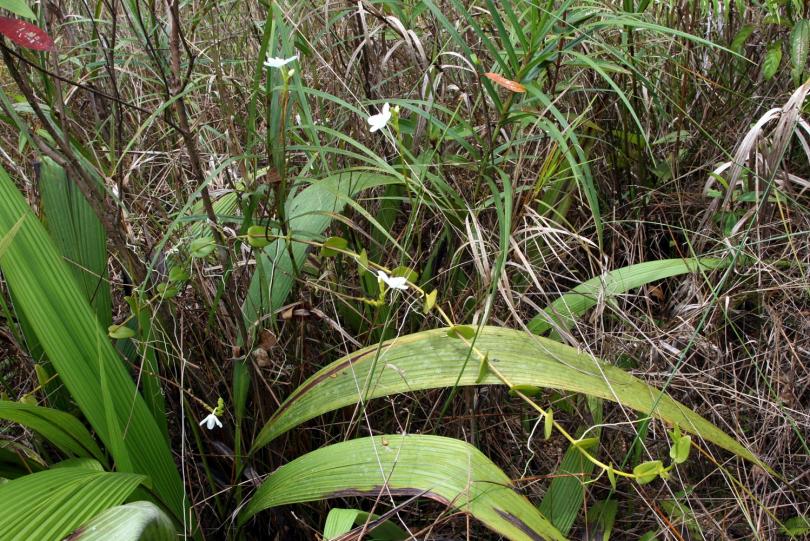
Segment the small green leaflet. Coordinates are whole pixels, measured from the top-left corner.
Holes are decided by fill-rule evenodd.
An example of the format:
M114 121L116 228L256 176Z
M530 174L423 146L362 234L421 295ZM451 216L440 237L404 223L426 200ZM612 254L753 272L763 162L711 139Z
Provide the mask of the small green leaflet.
M659 460L655 460L642 463L635 467L633 470L634 475L636 475L636 481L641 485L646 484L656 479L663 469L663 463Z
M327 239L323 244L320 252L322 257L334 257L339 253L348 249L348 241L343 238L334 236Z

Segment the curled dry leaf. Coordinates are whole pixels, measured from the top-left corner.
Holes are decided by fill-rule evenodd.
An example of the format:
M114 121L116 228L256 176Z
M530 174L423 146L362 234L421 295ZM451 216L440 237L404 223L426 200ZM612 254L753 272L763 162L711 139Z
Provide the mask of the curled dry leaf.
M54 43L50 36L43 30L32 24L22 20L5 17L0 17L0 33L21 47L39 51L49 51L54 50Z
M520 93L525 93L526 89L523 85L515 81L506 78L496 73L488 72L484 74L487 78L491 80L497 84L513 92Z
M275 334L271 331L267 329L263 329L260 334L260 347L265 350L269 350L279 342Z

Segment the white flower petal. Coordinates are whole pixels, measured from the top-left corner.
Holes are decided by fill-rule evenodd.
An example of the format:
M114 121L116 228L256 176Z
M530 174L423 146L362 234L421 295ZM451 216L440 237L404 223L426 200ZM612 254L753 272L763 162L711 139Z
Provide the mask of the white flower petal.
M212 412L202 420L199 424L201 426L205 425L208 430L212 430L216 426L222 428L222 424L215 414Z
M267 57L264 63L264 65L270 68L279 68L297 59L299 55L296 55L285 59L277 57Z
M391 289L406 290L408 289L407 280L405 277L389 277L383 270L378 270L377 275L379 280L383 282Z
M366 120L370 126L370 132L375 132L385 127L391 118L390 105L387 101L383 106L382 111L379 113L371 116Z
M406 290L408 289L407 280L405 277L391 277L388 282L388 286L392 289Z

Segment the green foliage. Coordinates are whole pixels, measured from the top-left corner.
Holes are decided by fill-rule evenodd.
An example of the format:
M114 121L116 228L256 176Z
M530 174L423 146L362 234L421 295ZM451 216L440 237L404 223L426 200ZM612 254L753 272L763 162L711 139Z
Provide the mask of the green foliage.
M4 502L0 520L0 526L4 539L15 540L40 539L61 539L100 512L123 502L146 478L140 475L101 472L81 467L64 467L36 473L16 479L0 485L0 501Z
M382 345L385 352L385 362L379 362L380 347L375 345L355 352L328 365L309 378L281 405L256 438L254 450L268 443L280 435L303 422L343 406L394 393L475 384L478 377L478 367L472 363L462 364L469 354L468 347L462 340L449 338L444 328L400 337ZM529 385L567 390L619 402L625 406L683 427L693 433L757 464L762 464L753 454L712 424L665 394L621 370L552 340L530 336L520 331L494 327L483 327L477 335L476 348L490 353L491 362L516 385ZM502 383L491 373L483 380L483 384ZM358 390L356 381L367 382Z
M286 213L289 229L295 234L291 242L279 238L265 245L262 240L257 247L262 250L256 254L257 268L252 278L243 309L247 326L252 327L264 317L282 306L291 292L299 271L302 267L308 248L306 241L317 240L331 222L333 214L341 211L351 201L351 197L364 189L398 182L396 178L383 174L347 171L302 186L301 191L288 202ZM264 231L253 230L248 238L259 239L266 236ZM271 234L281 236L281 231L276 230Z
M590 539L597 541L608 541L611 535L618 510L618 501L610 499L608 500L600 500L588 509L587 518L588 527L590 531Z
M151 502L139 501L108 508L100 513L73 533L70 539L77 541L104 541L112 539L119 541L171 541L177 538L176 530L172 521L162 510Z
M353 509L332 508L327 516L323 531L323 537L327 540L332 540L350 531L356 526L362 526L371 541L405 541L409 534L390 521L384 520L376 515Z
M62 411L19 402L0 400L0 419L11 421L35 431L63 452L69 455L79 457L92 457L104 462L104 456L91 436L83 425L74 416Z
M597 304L599 299L611 297L662 279L691 272L721 268L728 265L727 261L711 258L696 259L688 258L645 262L608 272L603 276L597 276L577 286L556 300L540 314L535 317L526 325L531 332L541 334L557 326L563 329L570 329L578 317Z
M56 164L49 158L43 157L40 164L40 188L46 227L60 253L64 258L85 297L94 310L102 326L111 325L111 300L109 282L107 274L107 240L103 227L87 201L74 182L69 179L63 168Z
M804 516L798 515L785 520L781 528L782 533L783 533L791 538L800 538L803 536L810 534L810 519Z
M791 73L794 85L798 86L802 83L804 74L807 68L808 52L810 49L810 20L803 19L796 22L789 38L791 66Z
M21 17L31 19L36 19L36 16L24 0L0 0L0 9L5 9Z
M30 323L38 339L71 395L112 455L120 469L149 476L157 498L179 519L184 514L182 483L167 444L122 362L76 284L74 276L65 266L47 234L5 172L0 168L0 236L5 236L23 216L24 222L0 260L0 267L21 311ZM120 439L125 426L128 438Z
M649 483L656 479L664 470L664 466L661 460L654 460L642 463L633 468L633 473L636 477L636 482L641 485Z
M511 480L477 449L461 441L443 437L419 435L385 435L346 441L313 451L279 468L261 486L240 515L240 521L245 522L260 510L287 504L328 498L366 495L377 498L381 485L390 494L419 495L436 500L473 516L492 530L513 540L548 539L562 540L566 539L528 501L513 490Z
M241 539L268 528L259 512L270 507L339 496L425 496L470 515L509 539L564 538L581 517L592 540L610 538L618 507L613 498L593 503L594 491L627 479L649 484L691 458L694 435L772 471L753 452L665 392L694 346L731 337L734 346L715 349L754 362L733 396L764 388L776 404L785 402L751 347L749 314L736 310L748 278L699 285L673 330L668 299L637 306L616 300L633 289L682 274L730 268L745 253L745 268L804 271L796 231L806 231L802 169L791 156L807 146L783 144L786 160L755 145L735 156L735 168L752 167L737 183L713 176L731 195L709 189L705 222L690 214L704 202L698 194L707 158L729 155L741 125L757 124L750 116L769 109L789 76L797 86L807 77L810 24L802 2L595 2L591 0L326 3L181 3L166 12L129 0L111 13L103 2L59 32L58 54L10 50L0 92L1 158L13 167L17 186L0 170L0 351L13 353L0 361L0 418L32 430L18 441L0 441L3 503L39 486L41 517L12 505L20 532L79 539L170 539L178 534ZM538 464L538 476L551 478L537 507L515 492L507 475L469 444L436 436L374 436L305 451L363 430L448 430L486 447L508 423L478 409L494 407L536 420L531 448L569 443L560 465ZM660 390L588 353L643 359L647 345L683 352ZM368 523L370 539L404 539L392 516L375 503L375 515L352 509L332 509L323 532L328 539ZM447 388L442 408L410 408L406 424L367 404L372 398ZM603 429L634 409L644 420L623 460ZM785 230L774 251L766 235L736 243L746 219L765 217ZM661 433L655 418L671 426L669 458L639 463L646 442ZM603 302L611 312L611 338L575 323ZM265 444L321 415L323 432L264 450ZM759 321L781 288L759 279L751 298ZM781 114L774 141L786 141L804 107L802 96ZM677 495L660 509L700 536L694 517ZM363 409L369 426L333 424L332 411L351 404ZM188 421L213 411L225 426L212 434ZM387 127L370 134L367 119L386 105L393 113ZM0 8L33 20L35 15L23 0L0 0ZM801 536L806 519L798 516L783 523L782 533ZM733 256L663 259L622 267L627 261L729 252ZM244 486L270 471L255 495L246 498ZM602 425L602 399L620 404ZM266 56L294 60L281 69L263 64ZM316 528L322 519L314 508L301 519ZM703 323L722 312L723 333ZM505 392L465 389L477 385L502 385ZM62 22L43 12L39 17L57 30ZM563 427L582 418L574 439ZM729 424L748 434L756 421ZM788 316L779 332L796 327ZM456 534L452 515L442 524ZM701 311L697 327L686 315Z

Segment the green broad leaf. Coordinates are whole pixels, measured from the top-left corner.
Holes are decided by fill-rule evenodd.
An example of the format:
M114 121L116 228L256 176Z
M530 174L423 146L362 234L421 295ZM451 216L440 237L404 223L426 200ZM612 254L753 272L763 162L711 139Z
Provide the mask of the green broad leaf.
M21 17L29 19L36 19L36 16L24 0L0 0L0 8L7 10Z
M663 463L659 460L645 462L636 466L633 470L633 474L637 476L635 479L637 483L641 485L646 484L656 479L663 469Z
M156 286L156 292L160 295L162 299L170 299L175 297L179 294L180 290L176 284L168 283L161 283Z
M593 278L581 284L555 301L542 312L531 320L526 327L535 334L541 334L553 328L552 322L564 329L571 329L577 318L596 305L600 298L621 294L655 281L670 277L702 270L711 270L728 266L728 261L708 258L701 259L688 258L690 259L671 259L640 263L612 271L604 275Z
M592 541L609 541L613 528L618 509L618 502L612 499L596 501L588 510L586 521L587 521L589 534L588 539Z
M446 329L436 329L408 335L362 349L335 361L313 375L295 391L277 410L261 431L254 444L254 450L301 423L330 411L368 399L405 392L476 384L479 370L476 362L465 362L469 355L469 348L463 341L449 338ZM668 395L620 369L561 343L516 330L488 326L481 328L475 346L497 360L498 370L515 385L528 385L580 393L620 403L645 415L652 415L670 424L676 424L694 434L765 468L770 469L748 450L718 428ZM482 384L501 384L491 372ZM385 352L384 362L379 362L380 350ZM358 391L357 381L365 382Z
M0 485L0 499L3 503L3 509L0 515L0 529L4 539L39 540L62 539L78 527L106 509L121 503L145 480L145 476L123 473L100 472L85 468L57 468L28 475Z
M99 461L92 458L69 458L56 463L51 466L51 469L60 468L81 468L99 472L104 472L105 468Z
M772 43L768 46L766 51L762 69L763 77L766 81L772 79L778 71L781 64L783 54L782 49L781 41L777 41Z
M81 422L71 415L62 411L24 403L0 400L0 419L6 420L19 424L36 432L63 452L76 457L92 457L102 462L106 462L103 454L90 434Z
M751 24L742 26L733 39L729 47L731 50L739 54L742 54L744 45L753 33L756 28Z
M192 238L207 238L213 240L213 234L204 205L204 201L201 198L197 200L189 211L190 216L184 218L193 222L188 228L188 235ZM232 217L238 213L239 194L235 192L228 192L213 201L212 205L214 213L220 224L229 221Z
M476 331L472 326L464 325L455 325L449 328L448 328L446 332L448 337L455 338L464 338L468 340L472 340L475 337Z
M74 278L43 227L34 217L24 198L4 170L0 167L0 239L24 216L28 216L0 260L0 269L16 300L16 305L27 320L60 378L98 437L112 453L116 464L120 465L126 457L116 455L115 448L125 449L131 461L131 473L147 474L152 480L154 494L180 522L185 513L183 484L168 445L124 364L76 283ZM106 408L102 402L101 364L104 368L113 408ZM117 442L108 427L111 417L120 428L126 427L126 439Z
M271 233L266 226L253 225L248 228L247 233L247 243L254 248L263 248L269 245L273 241L267 236Z
M377 173L347 171L316 181L300 190L287 204L286 213L293 239L288 250L286 239L277 239L262 248L261 252L255 255L257 263L243 307L246 328L255 328L257 322L283 305L292 291L297 275L305 260L309 245L295 240L318 240L336 215L341 212L347 204L356 205L352 197L364 189L401 182L394 177ZM272 229L271 234L280 236L280 231Z
M372 541L404 541L410 537L407 533L390 521L384 521L378 524L372 524L380 519L377 515L354 509L332 508L328 513L324 527L323 536L327 541L335 539L342 535L347 533L357 526L365 525L367 529L365 539Z
M170 282L184 282L190 279L190 275L187 269L183 267L179 266L172 266L169 272L168 278Z
M670 449L670 456L674 463L679 464L686 462L689 456L691 448L691 436L685 435L674 440L671 448Z
M780 529L783 533L791 538L800 538L803 536L810 534L810 518L798 515L790 518L784 521Z
M112 322L112 302L107 270L108 255L106 234L101 223L75 182L71 181L63 168L49 158L42 157L40 167L40 186L45 225L59 252L63 257L84 296L93 308L100 323L104 326L109 326Z
M685 525L691 534L700 537L702 529L692 510L686 505L677 500L670 499L660 500L659 505L669 518L673 525L679 528Z
M566 450L561 463L554 472L550 483L539 505L540 510L564 535L568 535L587 500L585 496L585 488L591 479L592 474L596 467L594 463L587 459L576 445L570 444ZM602 432L598 427L602 418L602 400L588 398L593 423L598 426L591 433L598 435ZM576 433L577 437L582 437L588 427L579 427ZM558 404L565 404L564 400Z
M342 251L348 250L349 242L344 238L332 236L324 241L320 253L322 257L333 257Z
M794 84L797 86L802 83L802 77L804 72L807 67L808 53L810 49L810 20L804 19L796 21L790 36L790 58L792 67L791 72Z
M423 495L474 517L491 530L512 540L565 539L537 510L527 499L513 490L511 480L481 452L467 443L450 438L422 435L385 435L352 440L320 448L284 465L269 476L256 492L240 515L238 523L243 524L258 512L272 507L329 498L367 496L373 499L382 495Z
M18 220L0 240L0 256L1 258L7 248L11 243L16 235L22 224L25 218L25 215Z
M549 408L544 418L544 439L547 440L551 437L553 430L553 411Z
M189 246L189 253L192 258L205 258L213 252L215 248L215 241L211 238L203 237L192 240Z
M136 333L134 329L122 324L123 325L110 325L108 328L108 335L112 338L121 340L130 338L134 337Z
M139 501L108 508L73 532L68 538L72 541L176 541L178 537L171 518L152 502Z

